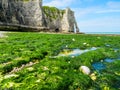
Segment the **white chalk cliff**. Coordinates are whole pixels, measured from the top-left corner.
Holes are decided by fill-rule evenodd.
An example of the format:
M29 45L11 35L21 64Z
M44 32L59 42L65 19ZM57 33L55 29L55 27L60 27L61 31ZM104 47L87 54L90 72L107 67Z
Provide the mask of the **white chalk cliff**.
M68 8L64 10L61 10L54 7L42 6L42 0L0 0L0 28L9 29L14 29L26 31L42 31L40 30L54 31L56 30L60 32L79 32L79 28L78 27L74 16L74 12Z

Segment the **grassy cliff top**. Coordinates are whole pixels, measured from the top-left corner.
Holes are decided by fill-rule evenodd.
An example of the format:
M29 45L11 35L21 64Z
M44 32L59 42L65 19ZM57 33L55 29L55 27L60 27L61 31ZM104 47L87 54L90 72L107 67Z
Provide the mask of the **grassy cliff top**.
M46 16L52 18L56 19L56 18L60 16L61 18L65 12L65 10L62 10L55 7L43 6L43 10Z

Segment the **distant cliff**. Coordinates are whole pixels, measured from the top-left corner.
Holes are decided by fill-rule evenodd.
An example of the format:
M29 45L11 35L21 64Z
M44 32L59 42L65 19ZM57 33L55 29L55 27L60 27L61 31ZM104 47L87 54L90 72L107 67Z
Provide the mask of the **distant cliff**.
M79 28L78 27L74 16L74 12L68 8L64 10L56 9L58 8L45 6L42 7L42 0L0 0L0 28L14 29L18 29L32 31L39 31L44 30L51 31L68 32L72 32L74 31L79 32Z

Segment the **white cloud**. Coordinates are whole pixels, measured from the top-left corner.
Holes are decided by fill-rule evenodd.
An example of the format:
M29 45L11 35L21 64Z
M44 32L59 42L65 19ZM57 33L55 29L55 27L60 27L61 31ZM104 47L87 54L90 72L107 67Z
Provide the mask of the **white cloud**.
M77 0L51 0L53 1L43 3L44 6L48 6L61 7L67 7L71 5L72 3L76 1Z
M92 19L91 19L84 21L79 22L78 25L81 27L118 27L119 26L120 28L120 17L100 17L102 18Z
M86 2L93 2L95 0L83 0Z
M85 17L88 15L96 13L96 12L101 10L101 8L97 6L96 7L92 7L84 8L72 8L72 9L75 13L76 18L80 18Z
M119 13L120 11L120 1L118 2L113 1L109 1L108 3L107 1L105 6L100 6L102 5L98 6L91 7L81 8L73 8L73 9L75 12L75 14L77 18L82 17L86 17L84 16L91 14L89 15L93 14L97 14L108 13ZM89 0L83 0L85 1L89 1ZM95 0L91 0L90 1L94 1Z
M114 9L106 7L108 6L104 7L96 6L98 7L79 8L74 9L76 17L76 19L78 23L78 25L80 29L80 31L85 32L96 32L98 29L99 33L100 31L103 32L107 32L105 31L109 32L112 31L114 31L112 32L117 31L115 32L120 31L120 18L119 13L120 15L120 9L116 8ZM115 13L118 13L118 16L117 14L114 16ZM89 17L91 16L92 16L92 15L96 17ZM95 16L99 16L97 17Z
M120 10L120 1L116 2L118 1L114 2L116 1L109 1L108 3L107 1L107 6L110 8L119 8Z
M105 7L104 8L99 6L94 7L82 8L75 8L71 9L74 10L76 18L80 18L85 17L88 15L95 14L104 14L115 13L113 14L118 13L120 13L120 9L112 9Z
M113 9L110 9L106 10L96 11L96 13L116 13L120 12L120 10Z
M82 21L78 22L79 27L81 32L116 32L120 31L120 17L117 18L113 17L103 17L96 19L92 19L84 21Z

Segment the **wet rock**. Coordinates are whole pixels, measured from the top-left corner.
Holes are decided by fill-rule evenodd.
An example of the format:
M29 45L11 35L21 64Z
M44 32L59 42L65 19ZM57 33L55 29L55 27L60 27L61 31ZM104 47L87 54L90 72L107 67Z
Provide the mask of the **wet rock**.
M97 78L95 74L96 73L92 73L90 76L93 81L95 81Z
M80 66L79 70L83 73L89 75L90 74L90 70L89 67L85 66Z
M0 38L7 37L4 33L6 32L1 32L0 30Z
M5 79L11 78L12 77L18 77L20 75L14 74L7 74L9 75L5 75L4 78Z

